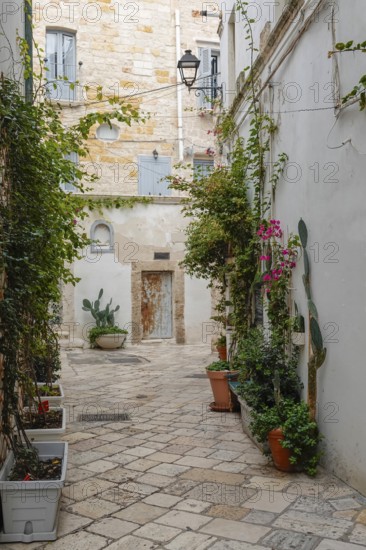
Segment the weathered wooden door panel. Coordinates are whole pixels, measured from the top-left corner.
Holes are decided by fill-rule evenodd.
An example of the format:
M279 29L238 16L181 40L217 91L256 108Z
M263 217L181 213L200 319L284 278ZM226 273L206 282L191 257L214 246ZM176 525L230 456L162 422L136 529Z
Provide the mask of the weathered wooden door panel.
M143 332L143 338L147 339L168 338L172 338L172 274L168 272L142 272L142 297L141 308Z

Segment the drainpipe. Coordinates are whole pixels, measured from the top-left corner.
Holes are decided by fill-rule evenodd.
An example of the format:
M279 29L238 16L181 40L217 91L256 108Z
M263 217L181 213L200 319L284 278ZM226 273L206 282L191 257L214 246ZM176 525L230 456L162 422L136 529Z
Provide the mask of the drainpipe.
M25 97L26 101L32 103L33 99L33 47L32 24L32 0L24 0L24 13L25 17L24 28L24 36L27 43L28 48L29 62L29 76L25 80Z
M179 160L180 162L184 160L184 149L183 126L183 118L182 95L182 90L180 84L177 87L177 108L178 130L178 142ZM176 9L175 13L176 31L176 56L177 64L181 56L181 48L180 41L181 43L180 28L180 11ZM177 68L177 76L179 74Z

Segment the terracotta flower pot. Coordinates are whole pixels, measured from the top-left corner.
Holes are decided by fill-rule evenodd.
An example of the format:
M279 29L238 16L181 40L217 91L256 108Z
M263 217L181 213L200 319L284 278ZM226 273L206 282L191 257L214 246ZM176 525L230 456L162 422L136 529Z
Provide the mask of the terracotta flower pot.
M226 361L227 359L227 347L225 346L217 346L216 349L217 349L220 360L222 360Z
M276 468L281 471L287 472L291 472L295 471L296 467L295 465L290 463L290 458L291 454L290 450L283 447L280 442L285 438L281 429L282 428L278 428L273 430L268 433L268 439L269 445L271 452L273 461Z
M212 371L206 370L208 378L209 378L214 398L214 402L210 406L212 410L224 412L233 411L233 405L232 398L228 382L231 381L236 381L239 373L238 371Z

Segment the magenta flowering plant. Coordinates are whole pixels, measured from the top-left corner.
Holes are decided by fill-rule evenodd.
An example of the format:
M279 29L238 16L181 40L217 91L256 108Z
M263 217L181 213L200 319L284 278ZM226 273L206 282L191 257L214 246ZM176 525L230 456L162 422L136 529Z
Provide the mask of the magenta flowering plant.
M261 279L265 294L267 298L266 304L268 316L273 328L278 328L283 334L288 330L290 321L290 314L288 302L288 296L290 285L292 271L296 266L300 248L300 240L298 235L290 234L286 242L284 242L284 234L281 228L280 220L273 219L262 221L257 232L262 244L262 253L259 259L265 263L262 272Z

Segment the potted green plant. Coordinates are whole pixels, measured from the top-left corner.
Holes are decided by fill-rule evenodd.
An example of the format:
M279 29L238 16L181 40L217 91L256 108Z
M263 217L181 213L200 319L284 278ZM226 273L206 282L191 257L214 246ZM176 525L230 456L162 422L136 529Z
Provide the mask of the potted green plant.
M309 408L305 402L296 402L290 399L280 399L274 407L268 407L260 412L253 411L253 420L250 426L253 434L263 443L268 441L275 467L280 470L288 472L304 470L310 476L316 475L317 467L321 454L318 450L318 444L321 438L316 422L310 419Z
M206 367L206 372L211 384L214 400L210 405L211 410L222 412L232 412L235 407L232 394L230 391L229 384L230 381L236 381L239 373L237 370L233 370L230 363L224 360L220 360L212 363Z
M100 309L100 300L103 294L103 289L100 289L97 300L94 303L84 298L82 310L86 311L90 311L96 323L96 327L93 327L89 332L89 340L92 347L98 346L104 349L115 349L119 348L124 344L128 331L120 328L115 324L114 315L120 308L118 304L114 309L110 309L112 298L103 310Z
M216 341L216 347L219 357L220 360L226 361L227 359L227 344L226 337L224 334L220 334L219 338Z
M295 316L293 317L293 321L291 335L292 343L297 346L305 346L305 321L303 315L300 314L296 302L294 303L295 309Z
M236 361L240 370L238 392L251 408L259 412L266 407L271 407L275 405L275 398L273 388L273 382L276 371L281 381L281 393L284 398L299 400L302 384L297 373L298 357L298 352L297 348L290 351L286 348L282 333L275 330L268 336L262 328L253 328L248 331L246 337L239 340Z
M298 354L297 348L287 352L281 333L274 331L268 337L262 328L252 328L247 332L246 336L238 341L236 360L239 370L239 383L236 389L239 403L243 430L263 452L265 447L252 432L250 427L253 420L253 412L260 412L266 408L272 408L275 404L275 397L273 389L273 382L276 371L282 382L281 390L283 397L299 401L302 384L297 374Z

